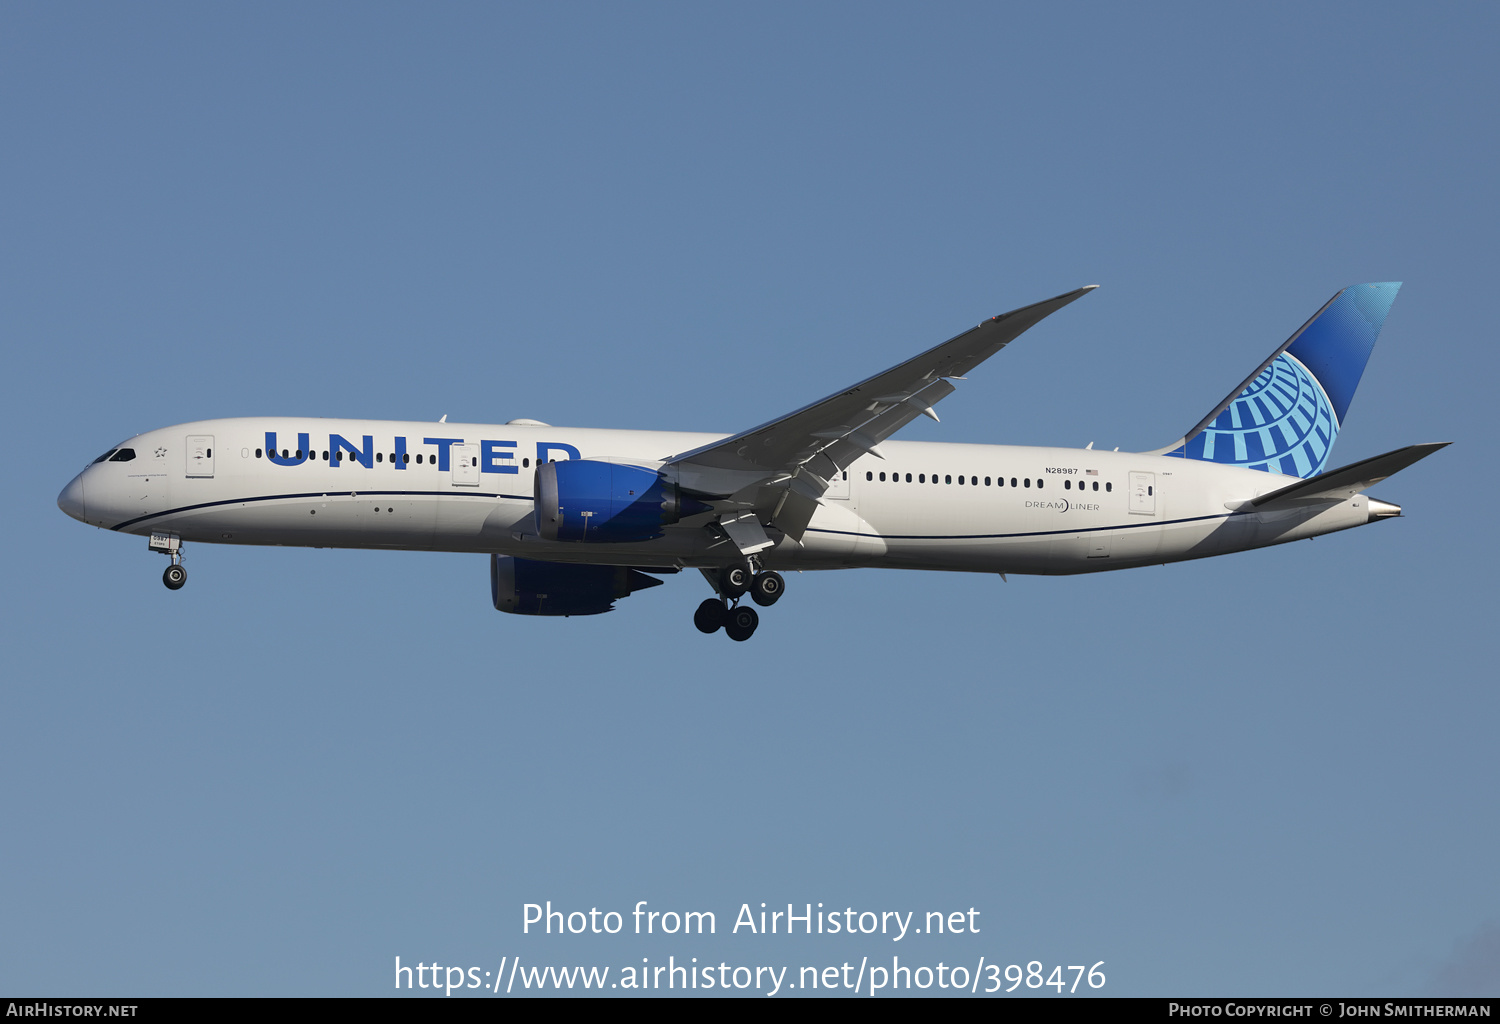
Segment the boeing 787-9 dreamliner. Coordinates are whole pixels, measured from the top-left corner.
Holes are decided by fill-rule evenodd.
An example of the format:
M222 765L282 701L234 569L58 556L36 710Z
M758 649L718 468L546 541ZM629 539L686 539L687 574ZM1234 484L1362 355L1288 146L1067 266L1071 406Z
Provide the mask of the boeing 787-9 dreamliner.
M933 410L969 373L1039 321L1091 291L1089 286L992 318L917 356L762 425L732 434L565 428L521 418L497 425L273 417L219 418L148 431L112 446L64 487L57 504L70 516L96 527L148 537L150 549L171 556L163 581L173 591L184 586L184 542L469 552L488 555L494 607L521 615L590 615L685 569L699 569L715 593L694 612L696 628L746 641L758 627L758 611L782 598L787 570L870 568L1057 575L1096 572L1217 555L1317 536L1400 515L1399 506L1367 496L1365 490L1445 445L1420 443L1327 471L1328 457L1400 283L1373 283L1341 290L1180 439L1148 453L892 440L901 427Z

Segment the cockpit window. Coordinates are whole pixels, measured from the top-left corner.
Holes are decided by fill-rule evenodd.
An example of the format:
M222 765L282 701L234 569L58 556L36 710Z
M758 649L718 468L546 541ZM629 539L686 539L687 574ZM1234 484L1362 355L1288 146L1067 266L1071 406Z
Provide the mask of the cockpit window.
M121 448L116 451L109 460L111 462L126 462L134 460L136 455L133 449L127 448Z
M118 451L118 449L111 449L94 460L91 464L97 464L106 461Z

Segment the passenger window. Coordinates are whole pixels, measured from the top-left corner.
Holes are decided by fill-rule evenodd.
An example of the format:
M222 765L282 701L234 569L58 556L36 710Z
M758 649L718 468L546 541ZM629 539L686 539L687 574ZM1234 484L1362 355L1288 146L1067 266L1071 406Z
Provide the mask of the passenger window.
M410 455L407 453L402 453L402 460L403 464L410 464Z
M1112 483L1106 482L1105 488L1106 492L1112 491ZM1098 484L1096 481L1093 488L1096 490L1098 489Z
M1044 485L1044 478L1038 478L1036 486L1040 490Z
M376 453L376 462L378 463L383 462L383 453Z
M1018 484L1017 478L1010 478L1010 487L1016 487Z
M255 457L258 459L262 458L262 449L258 447L255 451Z
M867 470L867 481L873 480L873 473ZM884 475L882 473L882 480Z
M523 461L523 467L529 468L529 458L525 458Z
M905 473L905 482L912 482L912 475L909 473Z
M1031 482L1030 478L1024 478L1024 485L1027 489L1031 487Z
M419 453L416 457L417 464L423 464L423 455Z
M1071 489L1071 481L1065 479L1064 485L1065 489Z
M958 484L963 485L965 479L963 475L958 476Z
M129 448L122 448L117 450L113 456L108 460L111 462L126 462L134 460L136 456L134 450Z
M946 475L944 479L946 483L951 485L953 481L951 475Z
M918 481L920 483L924 483L926 482L925 478L925 474L919 474Z

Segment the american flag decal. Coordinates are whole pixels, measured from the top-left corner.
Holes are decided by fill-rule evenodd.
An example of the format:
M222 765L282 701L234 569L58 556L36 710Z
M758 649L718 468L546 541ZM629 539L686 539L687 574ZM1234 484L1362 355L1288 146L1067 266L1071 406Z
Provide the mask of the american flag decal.
M1090 469L1085 471L1087 476L1098 476L1098 471L1094 469Z

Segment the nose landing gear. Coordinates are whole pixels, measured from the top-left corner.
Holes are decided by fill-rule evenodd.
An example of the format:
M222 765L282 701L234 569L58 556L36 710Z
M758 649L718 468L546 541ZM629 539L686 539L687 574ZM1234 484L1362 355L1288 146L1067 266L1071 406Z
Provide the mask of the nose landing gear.
M182 565L182 546L180 538L175 534L164 534L152 533L149 540L149 549L156 552L169 555L172 561L163 574L163 583L170 590L176 591L184 586L187 576L185 569Z

